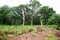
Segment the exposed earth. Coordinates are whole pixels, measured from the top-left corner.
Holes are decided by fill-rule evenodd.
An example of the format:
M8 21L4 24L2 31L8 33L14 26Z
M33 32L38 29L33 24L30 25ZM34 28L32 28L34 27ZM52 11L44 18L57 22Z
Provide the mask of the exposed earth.
M46 38L55 37L58 39L56 40L60 40L59 37L60 39L60 31L56 30L52 28L48 28L40 27L36 27L36 28L29 32L23 33L23 34L12 37L9 38L9 40L46 40Z

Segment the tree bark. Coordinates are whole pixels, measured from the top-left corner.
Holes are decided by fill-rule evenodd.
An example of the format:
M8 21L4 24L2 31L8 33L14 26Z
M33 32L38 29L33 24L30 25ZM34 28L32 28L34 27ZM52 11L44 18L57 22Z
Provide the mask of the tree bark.
M25 24L25 17L24 10L22 10L23 20L23 27Z
M41 27L43 25L42 22L42 20L40 20L41 24Z
M33 25L33 17L31 15L31 25Z

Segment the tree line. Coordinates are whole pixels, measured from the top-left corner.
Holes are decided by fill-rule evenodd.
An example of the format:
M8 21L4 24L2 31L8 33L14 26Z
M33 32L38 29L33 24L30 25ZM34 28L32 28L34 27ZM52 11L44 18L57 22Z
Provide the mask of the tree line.
M49 6L42 6L42 5L39 1L35 0L30 0L29 4L25 4L27 5L20 4L19 6L12 7L8 7L10 6L5 5L1 7L0 8L0 24L3 25L1 24L6 25L50 25L55 24L53 25L57 24L60 24L60 20L59 22L60 18L60 15L56 14L56 11L52 9L54 8L50 8Z

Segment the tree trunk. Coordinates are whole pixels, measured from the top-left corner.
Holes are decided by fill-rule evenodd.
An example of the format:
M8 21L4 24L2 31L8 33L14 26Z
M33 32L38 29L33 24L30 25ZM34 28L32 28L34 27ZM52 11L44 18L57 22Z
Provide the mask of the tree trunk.
M45 24L48 25L50 23L48 22Z
M43 25L42 22L42 20L40 20L41 24L41 27Z
M22 10L23 20L23 27L25 24L25 19L24 10Z
M33 25L33 17L31 15L31 25Z

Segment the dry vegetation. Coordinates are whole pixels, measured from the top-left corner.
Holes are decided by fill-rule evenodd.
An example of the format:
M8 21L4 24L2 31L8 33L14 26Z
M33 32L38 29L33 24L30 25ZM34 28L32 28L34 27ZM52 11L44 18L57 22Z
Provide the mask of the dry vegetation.
M50 28L48 28L37 26L37 27L29 29L28 31L22 34L15 37L10 38L9 40L60 40L59 37L60 39L60 31Z
M33 26L28 26L30 25L26 26L22 27L24 26L17 26L15 29L15 25L13 28L13 26L7 27L9 26L5 27L1 26L0 31L0 40L60 40L59 37L60 39L60 30L55 30L57 29L49 28L44 26L40 27L42 26L35 26L37 25Z

